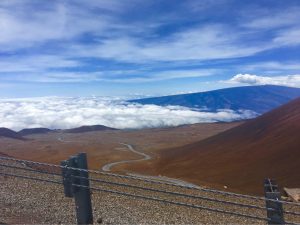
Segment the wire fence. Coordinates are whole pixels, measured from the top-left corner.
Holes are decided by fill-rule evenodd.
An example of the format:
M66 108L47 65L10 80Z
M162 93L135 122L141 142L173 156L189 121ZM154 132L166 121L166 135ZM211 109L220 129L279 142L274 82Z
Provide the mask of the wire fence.
M11 177L23 179L34 180L40 182L50 183L63 186L66 197L75 197L77 208L84 208L82 212L88 215L81 215L77 212L77 221L79 224L92 222L92 217L91 212L85 211L91 203L88 203L89 199L90 191L102 192L107 193L163 203L173 205L202 210L255 220L264 221L271 224L278 220L287 224L298 224L294 221L299 221L300 217L300 203L281 200L280 195L276 190L277 185L273 185L272 180L268 180L267 186L271 191L265 189L265 193L270 193L264 197L254 196L234 193L194 186L178 184L141 177L111 173L87 169L86 159L85 157L85 164L80 165L81 156L85 155L80 155L73 157L59 165L32 161L6 157L0 157L0 176ZM292 221L285 221L283 219L283 215L288 215ZM249 209L247 213L238 211L241 208ZM241 202L243 199L249 200L249 203ZM213 203L215 205L207 204L205 202ZM20 171L26 172L28 174L20 173ZM117 178L112 180L106 178ZM40 177L46 175L48 177Z

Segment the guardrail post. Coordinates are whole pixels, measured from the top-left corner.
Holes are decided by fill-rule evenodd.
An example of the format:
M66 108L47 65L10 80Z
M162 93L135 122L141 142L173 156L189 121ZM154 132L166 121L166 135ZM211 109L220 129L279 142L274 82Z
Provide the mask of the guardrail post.
M75 199L76 210L77 224L92 224L93 222L92 208L91 199L89 179L89 175L87 171L75 170L71 168L76 168L86 170L88 169L86 153L79 153L78 155L70 157L69 160L62 161L61 165L65 167L62 170L64 188L64 192L66 197L74 197ZM73 184L78 185L80 186L74 186ZM81 179L76 177L81 177ZM85 187L78 187L83 186Z
M269 225L274 224L285 224L283 210L282 203L278 201L282 200L281 199L281 194L278 189L278 184L277 186L276 181L268 178L264 180L264 189L266 201L267 215L268 219L269 219L268 223Z

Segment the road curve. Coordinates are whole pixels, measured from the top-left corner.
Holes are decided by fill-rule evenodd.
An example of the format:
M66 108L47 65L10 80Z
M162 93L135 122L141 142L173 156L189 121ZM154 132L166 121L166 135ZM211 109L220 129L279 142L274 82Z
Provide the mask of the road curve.
M155 176L143 175L135 173L127 173L128 175L144 179L149 179L166 182L168 183L175 184L188 187L199 187L199 186L179 179L171 178L164 176ZM119 143L122 145L126 146L128 149L130 151L143 157L144 158L132 160L124 160L107 164L102 167L102 170L107 172L111 171L111 167L121 164L125 163L129 163L141 161L144 161L152 159L152 157L151 156L146 154L147 153L140 152L133 148L133 146L129 144L123 143Z
M147 153L140 152L133 148L133 146L129 144L123 143L119 143L122 145L126 146L128 149L130 151L143 157L144 158L139 159L129 160L124 160L116 162L110 163L107 164L102 167L102 170L108 172L109 170L110 172L112 167L120 164L136 162L140 161L144 161L152 159L152 157L151 156L146 154Z

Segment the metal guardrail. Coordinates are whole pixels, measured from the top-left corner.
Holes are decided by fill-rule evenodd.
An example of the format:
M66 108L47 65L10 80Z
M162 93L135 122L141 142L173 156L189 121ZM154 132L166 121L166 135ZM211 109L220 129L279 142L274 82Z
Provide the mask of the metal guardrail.
M22 170L31 173L36 173L48 175L54 175L55 179L42 178L21 174L0 172L0 175L12 177L32 180L60 185L63 185L65 196L75 199L77 222L79 224L89 224L93 222L91 199L91 190L126 196L141 199L153 201L180 206L205 210L214 212L257 220L265 221L269 224L296 224L284 220L284 215L287 214L295 216L300 216L299 212L283 210L284 204L296 207L300 206L300 204L281 200L281 196L278 190L278 186L274 180L266 179L264 183L265 197L252 196L198 187L187 186L179 184L174 184L128 175L115 174L92 170L88 170L86 155L85 153L81 153L62 162L61 165L37 162L6 157L0 157L0 161L5 162L0 164L0 168L6 168L16 170ZM103 188L103 185L117 187L125 187L129 189L135 189L181 197L195 199L200 199L205 201L218 203L222 204L259 210L265 210L267 217L227 210L196 204L194 204L157 197L150 196ZM90 178L88 175L92 173L111 177L115 177L129 180L135 180L148 183L176 187L188 190L197 190L197 195L165 190L149 187L140 186L136 184L112 181L108 181L103 179ZM266 206L242 203L214 198L201 195L202 192L206 192L229 196L235 199L243 199L261 200L265 201ZM11 165L7 163L12 161L19 163L24 166ZM97 186L92 188L90 181L102 185L102 187ZM56 171L61 170L61 175Z

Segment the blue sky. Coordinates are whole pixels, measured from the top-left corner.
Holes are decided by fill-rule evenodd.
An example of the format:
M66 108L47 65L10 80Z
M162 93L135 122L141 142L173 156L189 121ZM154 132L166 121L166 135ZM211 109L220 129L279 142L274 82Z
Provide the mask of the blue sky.
M0 0L0 97L68 96L81 96L100 95L104 96L127 95L161 95L209 90L240 85L274 84L300 87L300 0L294 0L197 0L142 0L91 0L87 1L75 0L53 0L49 1L31 0Z

